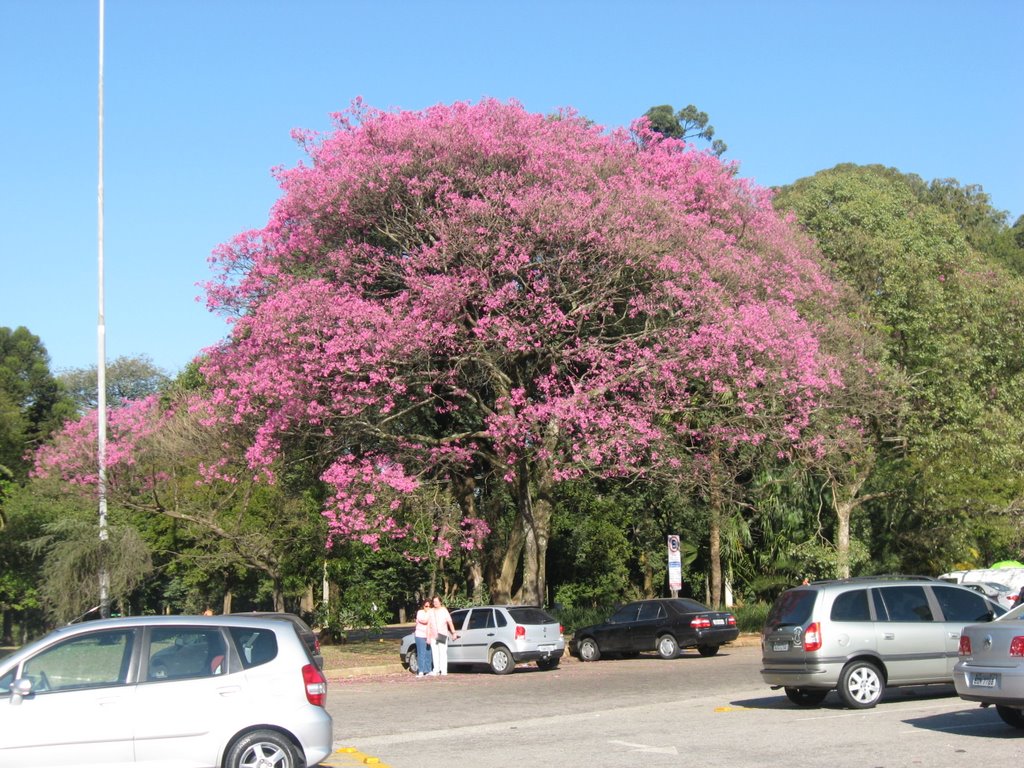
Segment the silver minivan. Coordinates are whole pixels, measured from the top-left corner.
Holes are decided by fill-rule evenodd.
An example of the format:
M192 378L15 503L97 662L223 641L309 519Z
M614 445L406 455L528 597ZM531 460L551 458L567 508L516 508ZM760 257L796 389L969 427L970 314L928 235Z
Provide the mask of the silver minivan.
M762 633L762 678L774 689L783 688L790 701L802 706L817 706L833 688L847 706L857 708L875 707L887 687L929 684L951 684L958 655L960 633L966 624L990 621L1006 610L973 590L925 577L873 577L816 582L786 590L774 602Z
M566 648L561 624L539 607L506 605L489 605L456 610L450 615L459 637L448 642L448 661L450 666L486 666L496 674L510 674L518 663L535 662L539 668L547 670L556 668ZM399 652L402 664L415 674L419 670L414 633L403 637Z
M325 709L327 681L290 623L274 619L239 616L155 616L101 620L64 627L0 660L0 764L6 768L43 768L50 766L188 765L197 768L241 768L248 766L295 768L318 763L332 752L332 719Z

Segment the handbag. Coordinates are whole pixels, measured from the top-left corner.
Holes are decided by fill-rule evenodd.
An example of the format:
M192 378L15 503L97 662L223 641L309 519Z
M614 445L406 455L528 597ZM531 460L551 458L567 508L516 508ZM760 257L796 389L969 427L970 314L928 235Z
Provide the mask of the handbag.
M447 644L448 637L447 636L442 634L438 634L436 638L437 643L440 644Z

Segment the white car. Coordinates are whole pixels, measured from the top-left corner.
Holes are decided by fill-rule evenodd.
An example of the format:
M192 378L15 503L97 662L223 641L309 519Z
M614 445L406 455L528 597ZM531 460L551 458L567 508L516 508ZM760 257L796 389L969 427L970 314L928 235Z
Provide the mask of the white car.
M1024 606L1020 606L991 623L965 626L959 638L959 660L954 669L954 684L958 695L968 701L980 702L984 706L995 705L999 715L1004 722L1019 729L1024 729Z
M325 709L327 681L290 622L246 616L156 616L102 620L64 627L0 660L0 764L6 768L44 768L48 766L188 765L197 768L300 768L318 763L332 752L332 719Z
M519 663L535 662L541 670L551 670L557 667L566 647L562 628L557 620L538 607L505 605L487 605L452 611L452 620L459 636L448 643L448 659L450 667L469 666L487 666L494 674L510 674ZM410 633L402 639L399 652L401 662L410 672L417 673L419 669L414 634Z

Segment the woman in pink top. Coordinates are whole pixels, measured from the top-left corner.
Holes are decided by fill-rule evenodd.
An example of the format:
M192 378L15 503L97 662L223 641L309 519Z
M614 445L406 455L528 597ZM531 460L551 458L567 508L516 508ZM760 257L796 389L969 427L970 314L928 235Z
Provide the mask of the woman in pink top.
M447 675L447 668L448 664L447 657L448 644L449 639L458 639L458 635L452 621L450 613L443 605L439 597L435 596L433 600L433 617L436 628L437 635L432 644L433 660L433 670L430 675Z
M422 677L431 672L432 668L432 653L429 648L432 638L432 634L437 634L434 630L431 602L428 598L417 612L416 616L415 637L418 669L417 677Z

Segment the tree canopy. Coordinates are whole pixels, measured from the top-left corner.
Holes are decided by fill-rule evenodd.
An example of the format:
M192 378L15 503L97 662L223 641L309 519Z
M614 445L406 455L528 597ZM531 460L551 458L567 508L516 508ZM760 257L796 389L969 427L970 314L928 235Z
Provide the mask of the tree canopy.
M267 472L297 444L322 456L322 478L332 489L325 511L333 536L403 535L403 522L395 517L406 497L426 487L464 488L494 474L514 492L526 554L525 593L536 599L543 594L543 560L550 523L552 484L588 473L609 476L640 473L660 466L682 476L702 473L695 456L768 443L792 446L806 440L812 414L843 379L819 344L817 323L802 308L828 304L833 290L807 243L774 213L766 193L739 179L716 158L638 125L639 134L605 133L571 113L545 118L516 106L487 101L392 114L357 108L336 118L336 131L327 136L301 135L313 162L278 174L284 193L265 228L241 234L215 254L222 276L208 286L211 307L238 314L230 340L212 353L203 368L217 406L229 409L233 422L253 422L255 438L247 453L252 468ZM470 493L462 495L464 530L474 530Z

